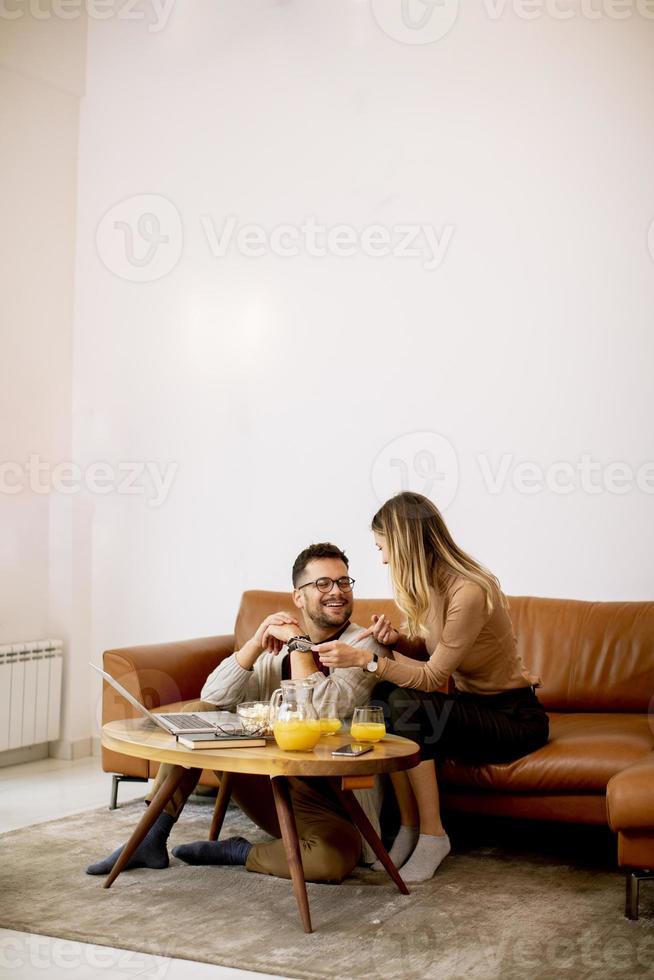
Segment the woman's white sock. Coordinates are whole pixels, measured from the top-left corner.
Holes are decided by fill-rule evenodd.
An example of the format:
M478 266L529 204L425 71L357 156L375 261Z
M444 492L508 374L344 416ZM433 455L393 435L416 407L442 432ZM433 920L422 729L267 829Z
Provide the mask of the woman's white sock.
M449 837L447 835L439 836L421 834L410 858L401 870L401 877L407 883L416 883L428 880L432 877L444 858L448 855L451 849Z
M402 825L392 845L389 855L395 867L399 869L406 861L414 850L419 837L419 828ZM378 860L371 865L372 870L377 871L384 870L382 863Z

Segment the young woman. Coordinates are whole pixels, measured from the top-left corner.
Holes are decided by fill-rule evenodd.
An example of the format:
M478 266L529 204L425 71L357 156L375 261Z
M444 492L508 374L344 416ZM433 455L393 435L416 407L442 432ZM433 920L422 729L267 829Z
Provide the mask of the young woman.
M379 642L392 648L392 653L372 666L370 654L337 641L317 646L322 663L330 667L358 666L375 669L380 681L387 682L374 697L388 702L391 731L419 742L423 761L413 770L393 776L401 817L401 829L390 853L407 883L430 879L451 847L441 821L435 762L451 758L474 764L510 762L541 747L548 741L548 718L533 689L540 681L527 672L518 654L506 599L495 576L455 544L437 507L425 496L404 492L387 501L373 518L372 529L384 563L389 565L396 601L405 618L406 635L399 633L384 616L375 616L369 631ZM423 639L431 656L424 663L401 653L410 651L416 639Z

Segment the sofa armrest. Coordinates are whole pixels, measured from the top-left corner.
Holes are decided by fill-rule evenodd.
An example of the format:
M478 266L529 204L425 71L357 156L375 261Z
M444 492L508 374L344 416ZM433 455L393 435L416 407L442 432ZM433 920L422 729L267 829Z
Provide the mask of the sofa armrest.
M198 699L205 679L217 665L234 651L234 635L225 635L181 641L108 650L103 655L104 670L118 680L138 700L152 710L168 704ZM105 681L103 681L102 710L102 724L138 716L137 710ZM103 771L148 778L148 762L102 748Z
M654 830L654 752L651 752L635 763L620 771L609 780L607 787L607 810L609 824L614 831L648 830L651 834Z

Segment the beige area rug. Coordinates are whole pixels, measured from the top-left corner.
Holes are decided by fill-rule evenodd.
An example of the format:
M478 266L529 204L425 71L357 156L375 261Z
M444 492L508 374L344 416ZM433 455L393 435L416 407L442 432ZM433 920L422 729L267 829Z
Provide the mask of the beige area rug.
M400 895L385 875L361 869L343 886L308 885L315 934L302 933L290 882L252 874L240 868L193 868L174 859L165 871L137 870L121 875L109 891L102 888L103 879L84 875L84 867L125 840L141 813L143 804L134 803L112 812L104 809L19 830L0 837L0 927L299 978L484 978L593 978L654 976L654 896L643 886L641 920L632 923L623 918L623 880L602 855L589 860L579 853L565 854L555 845L534 854L532 827L528 847L509 829L499 847L489 847L478 831L461 839L432 882L415 887L409 897ZM211 809L189 804L173 831L172 844L207 837ZM239 811L230 807L222 836L239 833L253 840L267 839Z

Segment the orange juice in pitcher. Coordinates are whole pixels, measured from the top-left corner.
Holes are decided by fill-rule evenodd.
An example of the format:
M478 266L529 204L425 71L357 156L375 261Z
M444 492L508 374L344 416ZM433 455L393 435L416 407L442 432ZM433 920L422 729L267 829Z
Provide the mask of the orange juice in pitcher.
M317 743L321 735L320 721L316 719L307 719L289 718L274 721L273 731L276 742L281 749L287 751L311 751Z
M270 702L270 714L273 721L273 733L279 748L285 751L311 751L320 739L321 733L321 724L313 703L313 682L308 680L283 680L280 688L273 692Z

